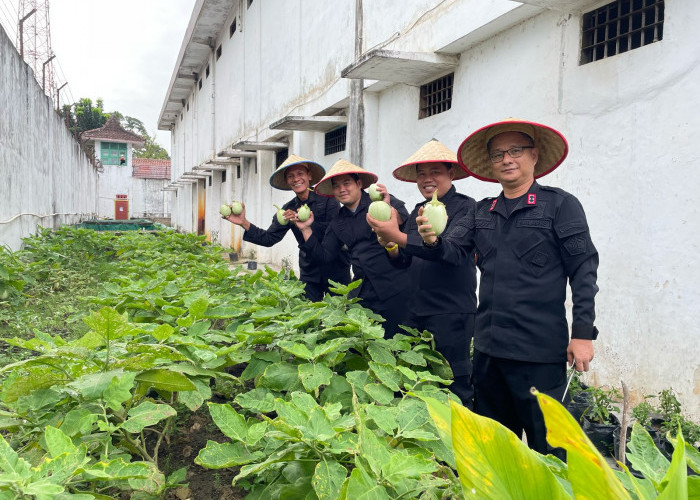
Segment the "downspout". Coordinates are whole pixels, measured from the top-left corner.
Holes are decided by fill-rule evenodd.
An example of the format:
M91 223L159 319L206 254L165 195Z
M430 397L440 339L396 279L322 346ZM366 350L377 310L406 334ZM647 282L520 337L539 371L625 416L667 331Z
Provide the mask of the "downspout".
M349 132L350 152L350 159L351 163L361 166L363 165L364 147L364 112L363 93L364 79L352 79L350 86ZM355 41L354 60L357 61L362 56L363 50L363 9L362 0L355 0Z

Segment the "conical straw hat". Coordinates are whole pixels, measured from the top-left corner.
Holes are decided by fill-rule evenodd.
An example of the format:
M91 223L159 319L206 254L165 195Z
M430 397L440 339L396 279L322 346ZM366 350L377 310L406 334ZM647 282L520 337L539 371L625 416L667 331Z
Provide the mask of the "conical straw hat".
M454 176L454 180L462 179L469 175L466 171L462 170L459 166L456 153L436 139L432 139L412 155L400 166L393 171L393 176L399 180L409 182L416 182L417 178L416 171L417 164L432 163L445 163L453 165Z
M303 165L307 167L311 175L310 185L312 186L318 182L325 174L325 170L320 164L295 155L289 155L287 159L274 171L269 180L272 187L282 190L291 190L285 179L285 173L288 168L298 165Z
M319 183L316 185L314 190L317 194L330 197L333 196L333 189L331 181L332 178L340 175L351 174L357 174L362 181L362 188L364 189L377 181L378 177L372 173L343 159L340 159L335 163Z
M458 150L457 156L461 168L478 179L491 182L499 182L494 176L488 150L488 142L497 135L506 132L521 132L532 138L538 150L538 160L534 169L534 177L539 178L551 172L561 164L568 154L568 143L561 133L550 127L534 122L512 118L507 119L485 126L470 135L463 141Z

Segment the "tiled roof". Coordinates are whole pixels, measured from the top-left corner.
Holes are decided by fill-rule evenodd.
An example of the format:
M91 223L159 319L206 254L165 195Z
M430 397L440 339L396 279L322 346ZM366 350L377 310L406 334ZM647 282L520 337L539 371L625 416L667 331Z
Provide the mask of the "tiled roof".
M133 143L134 147L142 147L145 143L145 139L139 135L123 129L115 115L112 115L102 127L82 132L81 138L85 139L113 141Z
M171 170L171 160L167 159L136 158L132 158L133 170L133 177L147 179L165 179L170 180Z

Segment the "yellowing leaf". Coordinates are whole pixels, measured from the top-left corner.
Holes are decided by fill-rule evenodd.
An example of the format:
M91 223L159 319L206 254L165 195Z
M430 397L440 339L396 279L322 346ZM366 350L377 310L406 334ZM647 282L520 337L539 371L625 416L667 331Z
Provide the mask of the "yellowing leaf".
M547 429L547 440L551 446L564 448L567 452L567 460L569 468L569 478L576 500L627 500L631 498L605 460L567 410L555 400L545 394L534 391L544 416Z

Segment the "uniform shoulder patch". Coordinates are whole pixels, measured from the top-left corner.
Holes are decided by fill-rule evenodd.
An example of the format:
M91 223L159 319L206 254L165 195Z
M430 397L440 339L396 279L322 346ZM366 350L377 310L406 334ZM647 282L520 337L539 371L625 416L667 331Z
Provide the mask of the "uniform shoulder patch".
M586 238L582 235L578 234L570 237L564 242L563 246L571 256L574 256L582 254L586 252L587 245Z

